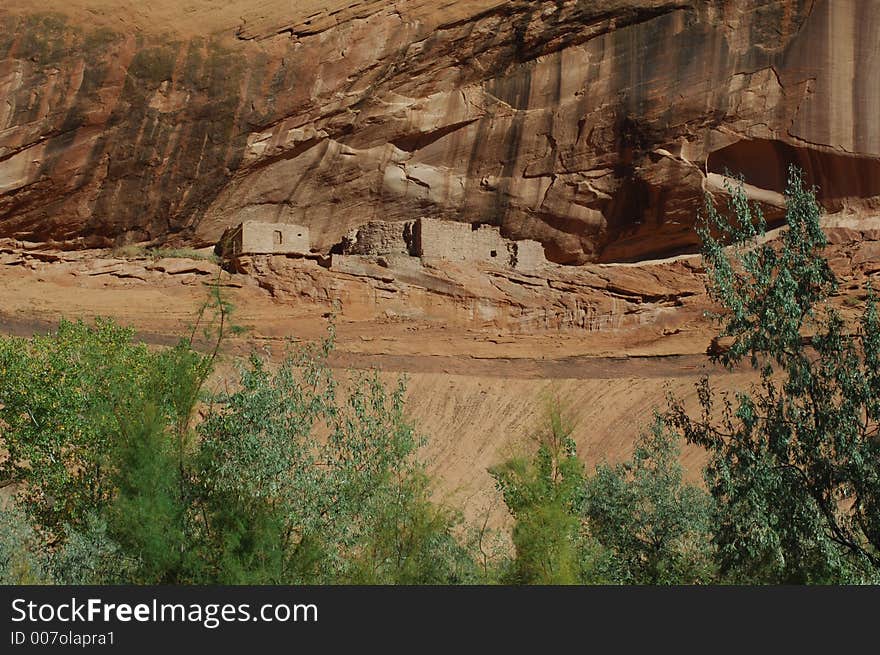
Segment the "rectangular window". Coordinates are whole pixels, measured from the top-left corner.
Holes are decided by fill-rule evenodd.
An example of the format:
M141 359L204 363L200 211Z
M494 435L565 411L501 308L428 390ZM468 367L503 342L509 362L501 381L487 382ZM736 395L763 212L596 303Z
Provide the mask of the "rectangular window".
M277 246L282 244L282 232L279 230L275 230L273 233L273 244Z

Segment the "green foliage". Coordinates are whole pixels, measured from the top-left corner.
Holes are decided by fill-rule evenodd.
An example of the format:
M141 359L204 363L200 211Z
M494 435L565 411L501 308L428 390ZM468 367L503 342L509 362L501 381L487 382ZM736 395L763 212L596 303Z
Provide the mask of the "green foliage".
M140 583L190 583L202 580L202 556L198 548L198 537L204 529L196 518L198 494L202 482L195 476L194 463L198 449L193 422L202 389L213 367L222 340L232 327L229 320L232 309L215 284L200 311L188 337L172 348L162 349L153 354L150 369L143 380L144 389L137 403L130 403L120 415L119 431L112 447L114 500L104 513L107 534L126 556L123 569L114 573ZM208 354L199 353L193 346L196 333L201 326Z
M697 228L703 244L703 259L709 276L708 293L725 311L714 316L722 325L720 336L734 337L734 341L729 350L715 357L726 366L734 366L748 354L753 368L771 367L773 359L780 367L787 368L803 359L803 330L808 327L817 328L821 325L815 312L825 310L824 302L836 289L837 281L820 250L828 243L819 223L820 210L813 191L805 188L798 170L791 168L786 193L786 227L777 244L761 241L765 234L766 224L759 206L750 205L742 187L729 187L728 216L721 216L707 196L704 224Z
M471 581L485 585L502 583L509 577L513 567L513 558L510 546L510 540L506 530L490 526L491 512L491 507L486 507L481 521L472 521L465 524L462 539L471 562Z
M50 569L55 583L70 585L129 584L138 578L140 563L136 556L126 553L120 545L109 535L105 519L95 513L90 513L83 522L82 528L68 530L66 541L57 548L50 556Z
M460 520L454 512L431 502L428 476L422 471L417 470L396 479L388 480L378 497L372 501L363 542L357 547L350 573L345 577L348 581L359 584L458 584L476 581L476 570L470 555L453 536L452 530Z
M707 201L703 256L709 276L709 291L723 308L721 334L735 339L729 351L712 356L730 369L747 360L760 376L760 384L747 391L719 398L705 378L698 387L702 416L691 418L674 398L667 418L691 442L704 446L710 453L705 478L718 507L715 538L723 571L734 580L779 583L828 583L877 580L880 564L880 458L880 323L873 298L869 296L858 333L853 334L827 300L837 283L820 251L827 243L819 223L820 211L812 191L803 187L800 174L792 168L786 193L788 227L777 243L758 243L765 226L758 208L750 206L741 187L730 189L729 216L724 218Z
M88 511L104 507L112 497L110 452L114 437L120 432L120 416L138 404L143 394L143 382L151 369L153 357L144 345L132 342L133 331L99 318L94 326L62 320L56 334L29 338L0 338L0 444L6 456L0 464L0 478L5 483L20 483L19 501L36 523L49 532L63 532L64 525L79 526Z
M677 436L667 429L658 415L650 430L639 438L631 461L613 466L605 464L597 466L595 473L586 479L584 509L592 533L609 554L605 563L608 577L618 583L635 584L683 584L706 583L712 581L714 573L711 539L711 499L702 489L683 483Z
M343 402L338 399L338 384L326 361L332 346L332 337L320 346L313 345L289 354L274 373L257 355L240 372L240 390L217 399L216 410L199 426L202 442L200 477L205 481L205 504L213 564L219 579L256 579L267 582L441 583L459 579L462 553L452 536L454 517L429 502L429 489L422 465L413 458L419 443L403 411L403 382L389 395L376 375L355 377ZM228 514L240 507L256 508L258 521L238 522Z
M0 585L24 585L41 584L51 582L48 559L42 549L40 540L30 525L26 514L13 503L6 507L0 507Z
M139 565L131 582L138 583L182 583L189 579L187 519L188 507L187 471L182 470L174 440L169 439L165 423L154 405L148 404L142 408L141 420L126 422L117 442L115 481L117 491L115 500L106 513L110 533L124 551L136 557Z
M572 426L556 403L549 407L548 429L540 433L538 449L533 459L515 458L489 470L515 522L512 538L517 553L506 581L518 584L574 584L580 582L584 576L580 552L583 525L579 513L583 489L583 466L576 454L576 446L571 438Z

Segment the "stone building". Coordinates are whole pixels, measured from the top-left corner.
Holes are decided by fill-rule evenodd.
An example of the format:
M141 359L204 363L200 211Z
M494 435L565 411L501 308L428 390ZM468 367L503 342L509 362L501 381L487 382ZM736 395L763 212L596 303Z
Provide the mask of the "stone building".
M217 245L216 251L222 257L233 257L245 254L297 254L304 255L310 253L310 238L308 228L294 224L284 223L268 223L253 221L244 221L236 227L226 230Z
M419 219L416 231L416 249L420 257L439 258L455 261L485 262L503 265L512 265L508 245L514 243L503 238L496 227L476 224L470 224L430 219Z
M370 222L354 230L343 240L342 253L348 255L407 255L415 257L436 258L462 262L483 262L520 270L532 270L547 264L542 244L532 240L513 240L502 237L497 227L426 218L421 218L414 221L394 222Z
M413 231L417 221L390 222L376 221L371 221L351 231L343 240L342 248L344 254L355 255L383 255L400 254L414 256L419 256L413 249Z
M508 241L508 247L510 251L511 263L511 267L517 270L534 270L547 264L543 244L534 240L519 240L517 241Z

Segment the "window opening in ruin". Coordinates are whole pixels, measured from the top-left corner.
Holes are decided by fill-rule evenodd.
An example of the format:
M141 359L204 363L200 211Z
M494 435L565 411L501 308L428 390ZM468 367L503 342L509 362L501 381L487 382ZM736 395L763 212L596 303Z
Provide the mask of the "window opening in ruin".
M478 223L472 223L471 226L472 231L476 231L479 229L480 225L480 223L476 222Z
M492 250L490 253L490 256L494 258L495 257L497 257L497 252L496 250Z
M278 230L274 230L276 231L273 231L273 241L274 245L281 245L282 243L282 232Z

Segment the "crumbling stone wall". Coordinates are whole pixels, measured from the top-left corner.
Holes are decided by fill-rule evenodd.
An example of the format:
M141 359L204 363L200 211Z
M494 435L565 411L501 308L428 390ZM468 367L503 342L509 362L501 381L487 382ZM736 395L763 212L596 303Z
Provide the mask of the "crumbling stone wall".
M393 222L371 221L359 227L348 234L343 241L343 254L352 255L378 255L401 254L416 256L418 255L413 249L413 227L416 221Z
M434 257L457 261L485 262L508 267L518 270L529 270L537 268L547 263L542 244L532 240L515 241L501 237L498 227L421 218L417 223L414 232L416 253L424 257Z
M424 218L419 220L416 236L416 248L420 256L441 258L456 261L482 261L505 265L510 265L507 243L495 227Z
M533 270L547 263L542 244L531 240L516 241L502 238L497 227L424 218L413 221L395 222L371 221L354 230L343 240L342 251L343 255L363 255L368 256L391 255L406 255L466 262L484 262L520 270Z

